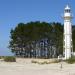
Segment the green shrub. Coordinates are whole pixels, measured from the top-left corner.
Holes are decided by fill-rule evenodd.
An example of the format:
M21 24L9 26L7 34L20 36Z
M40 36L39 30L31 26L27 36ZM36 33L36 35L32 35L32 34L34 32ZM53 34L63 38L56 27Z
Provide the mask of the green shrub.
M33 63L37 63L38 62L34 60L30 61Z
M75 57L73 56L65 61L67 61L67 63L71 64L75 63Z
M2 59L1 55L0 58L1 59Z
M0 56L0 59L3 59L4 57L5 56Z
M5 58L4 56L4 61L9 62L16 62L16 58L13 56L6 56Z
M45 64L50 64L51 62L43 61L44 62L39 62L37 63L42 65Z
M53 62L49 61L39 61L33 60L30 62L40 64L42 65L45 64L57 63L59 63L59 61L57 60L51 61Z
M57 60L54 60L53 63L59 63L61 61Z

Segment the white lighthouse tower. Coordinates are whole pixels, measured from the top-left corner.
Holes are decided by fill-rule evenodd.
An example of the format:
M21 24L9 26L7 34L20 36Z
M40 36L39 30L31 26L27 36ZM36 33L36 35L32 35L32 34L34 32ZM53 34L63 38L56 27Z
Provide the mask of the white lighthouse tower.
M71 22L72 16L70 7L68 5L65 7L64 14L64 40L63 44L64 48L63 46L64 51L65 59L69 59L71 57L72 53L73 46L72 45L72 27Z

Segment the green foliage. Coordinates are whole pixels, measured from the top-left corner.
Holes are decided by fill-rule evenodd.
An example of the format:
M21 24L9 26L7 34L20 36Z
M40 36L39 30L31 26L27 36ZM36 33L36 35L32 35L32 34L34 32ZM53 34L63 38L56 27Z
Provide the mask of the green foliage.
M46 64L56 63L60 63L59 62L58 60L50 61L41 61L37 60L39 61L35 60L32 60L31 62L36 64L36 63L41 65Z
M4 61L9 62L16 62L16 58L13 56L6 56L5 58L4 56Z
M65 61L68 63L71 64L75 63L75 56L73 56Z
M37 61L32 60L31 63L37 63Z
M58 55L63 53L63 40L62 42L63 38L63 27L61 23L50 23L42 22L36 21L38 22L30 22L25 24L23 23L19 23L15 28L11 30L10 35L11 33L9 47L13 53L17 56L24 57L29 57L34 56L32 57L37 57L36 54L36 50L37 46L36 48L37 41L38 42L42 39L48 38L46 39L48 39L48 43L49 43L47 46L48 49L51 45L51 48L54 47L56 48L56 56L58 56ZM40 45L39 48L40 49L42 50L40 51L41 53L40 59L41 57L45 58L48 58L53 56L49 54L51 52L49 51L53 51L50 49L49 48L48 53L47 57L43 57L42 55L42 51L45 50L41 48L43 47L40 48ZM32 49L33 51L34 52L31 51Z
M5 56L0 56L0 59L4 59Z
M1 59L2 59L1 55L0 58Z
M75 51L75 24L72 28L72 34L73 46L73 51Z

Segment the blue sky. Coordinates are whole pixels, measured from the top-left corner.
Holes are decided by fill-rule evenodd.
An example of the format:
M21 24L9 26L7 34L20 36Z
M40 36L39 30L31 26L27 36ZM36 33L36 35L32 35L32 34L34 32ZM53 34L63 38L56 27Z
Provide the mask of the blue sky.
M11 28L15 28L17 24L21 22L26 23L32 21L38 21L53 22L59 22L63 23L63 18L61 18L62 13L63 15L64 7L68 4L71 6L72 12L75 18L75 0L0 0L0 55L10 55L12 54L8 48L7 48L9 44L10 36L10 32ZM75 19L74 20L73 18L72 23L75 24Z

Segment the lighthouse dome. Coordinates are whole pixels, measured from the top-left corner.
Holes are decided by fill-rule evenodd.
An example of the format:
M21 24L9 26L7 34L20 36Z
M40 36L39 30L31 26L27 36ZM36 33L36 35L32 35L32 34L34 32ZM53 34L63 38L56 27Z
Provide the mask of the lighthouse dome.
M67 5L65 8L65 10L69 10L68 9L70 10L70 7Z
M70 11L71 11L69 6L68 5L66 6L64 11L66 12L64 13L70 13Z

